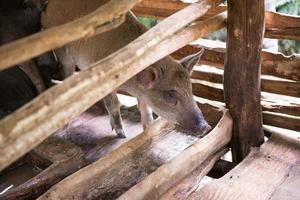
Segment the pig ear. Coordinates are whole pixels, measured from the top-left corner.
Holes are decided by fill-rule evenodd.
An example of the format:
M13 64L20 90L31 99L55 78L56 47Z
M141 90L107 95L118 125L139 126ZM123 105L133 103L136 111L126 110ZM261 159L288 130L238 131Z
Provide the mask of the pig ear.
M200 59L204 52L204 48L202 48L199 52L192 55L190 55L186 57L181 60L180 61L181 65L185 68L186 68L189 73L191 73L191 72L193 68L197 63Z
M154 87L156 83L158 83L161 79L161 77L158 70L155 68L150 66L141 72L137 74L137 80L140 86L141 86L146 89L150 89Z

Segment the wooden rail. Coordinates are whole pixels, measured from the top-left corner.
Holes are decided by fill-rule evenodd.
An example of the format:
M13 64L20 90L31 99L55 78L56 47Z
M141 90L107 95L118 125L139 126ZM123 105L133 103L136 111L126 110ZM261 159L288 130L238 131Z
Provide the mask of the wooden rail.
M267 37L281 39L285 39L300 40L300 17L283 14L273 12L269 11L265 11L265 21L266 25L265 36ZM168 16L189 5L191 3L185 3L181 1L161 0L144 0L138 4L133 8L133 12L138 15L141 16L156 18L163 18ZM207 16L205 16L201 19L207 18L206 17L213 16L219 13L223 12L227 10L227 6L220 6L216 8L211 10L210 11Z
M279 113L263 112L263 120L264 124L297 131L300 131L300 123L299 125L300 117L298 116L284 115ZM210 86L199 83L199 81L195 80L193 80L193 92L196 96L211 100L216 101L224 102L224 93L222 89L217 87ZM277 109L281 111L282 113L299 114L299 106L295 106L289 105L283 106L276 104L272 107L272 103L271 105L267 102L266 101L262 101L262 109L265 111L276 111Z
M120 0L114 1L112 0L88 15L72 22L37 33L0 47L0 70L10 67L35 57L50 50L63 46L71 42L84 38L90 37L98 33L100 33L116 27L122 23L124 19L124 15L140 0Z
M226 15L222 14L206 20L197 23L171 36L173 34L206 13L208 9L219 3L211 0L203 0L186 8L171 16L125 47L76 75L69 78L61 84L50 89L14 113L0 121L0 158L0 171L41 142L59 128L67 123L71 119L88 108L100 99L104 97L136 74L163 57L210 32L217 30L225 26Z
M262 58L261 73L265 75L269 75L292 80L296 81L300 81L300 56L298 55L285 56L281 53L276 53L263 50L262 53ZM210 40L201 39L197 40L197 44L193 45L188 45L172 54L173 58L180 59L188 55L198 52L200 47L202 47L206 49L201 59L199 64L205 64L215 66L220 68L224 68L225 48L225 43L221 42L218 42Z

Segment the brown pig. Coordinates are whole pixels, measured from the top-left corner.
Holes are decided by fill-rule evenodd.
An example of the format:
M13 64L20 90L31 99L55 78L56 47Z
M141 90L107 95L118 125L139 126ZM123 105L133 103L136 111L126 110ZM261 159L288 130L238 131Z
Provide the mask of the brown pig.
M168 56L156 62L123 84L119 89L125 91L138 98L142 108L149 111L145 105L149 105L155 113L162 117L183 127L184 129L202 134L207 132L211 128L204 118L202 113L197 106L193 98L191 83L189 77L189 73L200 58L202 51L178 62ZM75 66L81 69L85 68L123 47L144 33L147 29L141 24L137 20L133 14L127 13L125 22L117 28L95 36L91 38L71 43L60 49L55 50L59 59L65 67L65 76L67 77L73 73ZM108 0L50 0L42 17L42 24L44 28L48 28L62 24L86 15L102 5L108 2ZM115 130L119 137L125 137L121 120L118 100L115 91L103 99L110 116L112 128ZM144 124L149 124L152 115L148 112L141 112L142 116L142 120Z

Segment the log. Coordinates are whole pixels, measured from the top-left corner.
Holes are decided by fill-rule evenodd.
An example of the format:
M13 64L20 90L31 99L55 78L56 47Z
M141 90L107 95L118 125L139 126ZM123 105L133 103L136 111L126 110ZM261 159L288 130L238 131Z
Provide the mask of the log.
M261 90L265 92L268 92L283 95L296 97L300 98L300 83L288 81L275 80L271 80L266 78L261 78ZM199 80L210 81L208 82L218 83L222 84L223 80L223 76L222 72L211 72L204 70L194 70L192 73L191 77Z
M217 161L207 175L208 176L214 178L220 178L226 174L236 166L236 164L222 159L221 159Z
M107 31L122 24L124 20L124 15L140 0L118 0L117 2L113 1L110 1L106 4L90 14L79 19L61 26L58 26L32 35L0 47L0 70L10 67L37 56L48 51L65 45L69 43L80 39L87 38L99 33Z
M208 199L212 200L219 199L254 199L265 200L269 199L273 200L278 199L299 199L300 195L299 188L300 173L299 169L300 155L300 147L299 136L295 135L289 135L285 132L279 135L274 135L265 143L259 148L253 148L248 156L236 167L223 177L212 181L189 196L188 200Z
M125 132L128 133L126 139L117 139L115 133L111 131L109 120L109 116L103 112L101 105L97 103L85 112L74 119L66 126L47 139L31 151L26 156L26 163L28 163L39 169L44 169L41 173L22 184L14 187L0 196L0 199L12 200L17 199L35 199L64 178L79 170L81 168L97 160L112 151L116 149L122 144L133 138L143 130L139 120L134 121L135 117L139 119L139 112L136 106L130 107L121 107L122 118ZM14 169L6 169L0 174L10 173L14 173ZM15 162L12 166L16 166Z
M262 103L262 109L266 111L263 112L263 121L265 125L271 125L277 127L284 128L297 131L300 131L299 124L300 117L289 115L270 112L264 112L267 111L272 111L277 112L280 108L280 112L293 113L295 113L299 115L299 105L284 105L276 104L268 102L268 100L263 100ZM217 101L224 102L224 98L223 91L221 88L211 86L203 84L198 81L192 80L193 84L193 92L196 96L214 101Z
M300 56L298 55L285 56L281 53L277 53L266 51L268 50L262 50L262 60L261 73L265 75L270 75L292 80L296 81L300 81ZM188 55L198 52L200 47L204 47L205 51L199 63L200 64L212 65L220 68L224 68L225 52L225 43L208 40L200 39L202 40L197 40L197 45L188 45L172 54L173 58L180 59Z
M96 63L89 68L81 72L77 75L69 78L61 84L53 87L26 105L7 117L0 121L0 155L0 170L2 170L11 163L37 145L59 128L66 124L69 120L81 113L99 100L107 95L136 74L155 62L196 39L212 31L217 30L225 25L226 16L222 14L198 23L185 29L171 37L170 36L205 13L208 9L214 6L218 3L213 0L203 0L184 9L163 21L158 25L154 27L128 45L104 59ZM177 20L179 23L172 23Z
M265 21L266 26L265 35L270 38L281 39L283 39L300 40L300 18L299 16L295 16L284 14L273 12L266 12L265 15L266 20Z
M251 3L251 0L233 0L228 2L227 40L227 49L225 57L224 78L224 96L227 109L228 108L233 119L233 135L231 143L232 156L233 162L238 163L250 152L250 148L262 144L264 140L264 136L262 128L261 97L260 78L261 68L261 51L264 28L264 0L259 0Z
M283 39L300 40L300 17L283 14L278 13L270 11L265 11L265 22L266 28L265 33L265 37L268 37L278 39ZM154 18L165 18L189 5L191 3L185 3L181 1L161 0L144 0L139 3L133 8L133 12L139 16ZM218 14L227 10L227 6L222 5L210 10L206 15L198 20L202 20L207 18Z
M288 116L281 114L277 113L273 113L265 111L263 113L263 120L266 125L268 125L283 128L293 130L300 132L300 117L294 116Z
M138 200L147 199L147 200L158 199L162 195L175 184L180 180L187 176L207 159L216 152L223 147L229 142L231 138L231 134L232 122L229 112L226 111L217 126L207 135L203 138L187 149L176 158L160 167L154 172L148 176L139 183L133 187L120 197L119 200Z
M203 178L209 171L214 165L220 157L226 153L229 149L225 148L223 148L216 153L211 156L207 159L199 166L185 178L171 188L164 194L158 199L164 200L163 199L167 200L171 200L186 199L190 194L196 190L199 185L200 182Z

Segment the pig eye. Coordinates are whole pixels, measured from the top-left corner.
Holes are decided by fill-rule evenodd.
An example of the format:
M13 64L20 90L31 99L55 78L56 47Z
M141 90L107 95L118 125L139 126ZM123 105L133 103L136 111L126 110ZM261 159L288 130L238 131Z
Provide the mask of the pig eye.
M174 90L171 90L163 92L164 94L164 98L166 102L171 104L176 105L177 103L177 92Z

